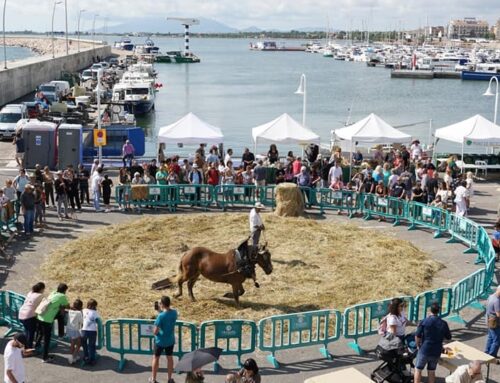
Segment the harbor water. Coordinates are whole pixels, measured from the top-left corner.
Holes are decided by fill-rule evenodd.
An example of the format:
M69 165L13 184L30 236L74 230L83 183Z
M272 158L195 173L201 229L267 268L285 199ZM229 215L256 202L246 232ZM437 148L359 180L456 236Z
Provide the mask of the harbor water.
M34 54L30 49L22 47L12 46L8 46L7 45L6 50L7 57L9 61L15 61L25 59L34 56ZM0 55L2 61L3 59L3 45L0 45Z

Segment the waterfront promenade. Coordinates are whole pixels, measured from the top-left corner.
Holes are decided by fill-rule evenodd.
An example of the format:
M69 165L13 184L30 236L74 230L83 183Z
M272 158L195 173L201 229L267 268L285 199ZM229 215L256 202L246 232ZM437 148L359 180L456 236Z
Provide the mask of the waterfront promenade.
M27 242L16 241L11 248L15 255L13 264L2 263L7 267L6 273L1 276L2 288L25 294L29 286L36 280L39 267L50 251L70 240L82 235L91 235L92 231L97 230L112 224L128 221L139 217L134 214L127 215L116 212L108 214L96 214L86 206L76 221L60 223L56 218L53 210L48 211L48 229ZM283 366L278 369L271 368L263 353L257 352L254 356L262 367L263 382L302 382L305 378L345 367L355 367L368 376L379 363L372 352L362 357L355 354L347 347L346 340L342 338L337 342L330 344L330 350L333 355L333 361L322 360L316 347L280 352L278 358ZM146 382L149 376L150 356L141 357L131 356L123 372L116 372L118 361L117 355L104 352L97 365L82 370L68 365L67 360L68 350L64 347L59 347L56 351L56 363L44 366L38 358L31 358L26 361L28 372L29 382L60 382L75 379L79 382ZM435 259L447 265L434 279L433 286L444 286L451 285L477 268L473 263L474 255L461 253L464 248L461 244L446 244L444 239L432 239L432 235L421 230L408 232L405 226L393 228L390 224L356 219L350 221L345 217L330 213L326 215L327 223L350 223L375 230L380 230L412 242L423 250L432 254ZM496 217L496 213L500 184L494 181L476 184L476 195L472 205L471 218L485 225L489 232ZM478 310L464 310L464 318L471 321L470 327L466 328L452 324L454 339L464 341L468 344L480 349L484 347L486 330L483 317ZM11 162L9 157L0 159L0 183L16 174L16 168L10 168ZM374 336L361 341L365 348L373 349L379 337ZM229 370L235 367L235 358L222 358L221 365ZM209 373L206 379L208 383L222 382L224 374L214 375ZM492 366L492 382L500 382L500 370ZM8 152L10 148L8 143L1 143L0 148ZM446 371L439 367L438 376L442 377L446 375ZM160 382L166 381L163 368L163 375L158 376ZM182 382L184 377L176 376L176 382ZM251 300L251 294L244 297ZM150 305L150 301L143 304Z

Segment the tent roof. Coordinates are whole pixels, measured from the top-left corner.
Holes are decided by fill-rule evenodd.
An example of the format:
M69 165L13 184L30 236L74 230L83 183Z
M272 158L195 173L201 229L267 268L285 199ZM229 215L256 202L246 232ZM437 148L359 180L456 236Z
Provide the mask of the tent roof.
M458 143L462 143L466 140L470 140L474 142L483 142L500 143L500 126L497 125L478 114L468 119L436 130L435 133L435 137Z
M375 114L373 113L367 117L349 126L335 130L335 135L342 139L351 141L372 142L377 143L402 142L411 139L411 136L394 128Z
M277 118L265 124L256 127L252 129L252 136L255 143L260 142L265 142L287 144L300 144L319 143L320 137L312 131L304 127L290 116L285 113Z
M167 126L161 127L158 134L158 139L160 143L164 143L175 144L179 143L188 144L197 144L204 143L217 144L223 142L223 135L220 129L205 122L192 113L188 113L188 114L172 124Z

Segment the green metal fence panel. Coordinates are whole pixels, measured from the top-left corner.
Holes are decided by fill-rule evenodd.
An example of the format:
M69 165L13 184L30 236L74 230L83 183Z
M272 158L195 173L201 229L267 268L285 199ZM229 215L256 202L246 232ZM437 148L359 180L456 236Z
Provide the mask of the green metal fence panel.
M218 185L215 189L214 195L216 204L225 211L228 207L241 206L248 206L253 207L255 203L260 201L260 193L264 192L260 188L253 185Z
M5 318L6 312L6 299L5 297L6 291L2 290L1 292L0 290L0 325L4 326L8 324Z
M105 325L106 347L107 352L118 353L120 356L118 370L122 371L126 363L125 355L129 354L142 355L152 355L154 351L154 320L129 319L113 319L107 321ZM175 327L176 343L174 349L174 355L180 358L186 353L196 349L197 339L197 329L195 324L183 321L177 321Z
M479 227L477 235L477 242L476 246L478 254L476 259L476 263L483 263L481 262L487 263L490 257L495 257L494 252L491 241L487 232L483 227Z
M484 310L484 307L477 300L485 293L486 268L478 270L455 284L452 289L453 299L453 304L452 309L454 315L447 319L463 324L467 324L460 315L460 312L463 308L468 307Z
M264 205L272 208L273 210L276 205L275 197L275 193L276 185L269 185L265 186L260 186L259 189L259 201L264 204Z
M423 320L427 316L427 312L430 306L434 303L438 303L441 308L440 312L439 317L443 318L449 315L451 311L452 305L452 288L442 288L424 292L417 295L414 300L414 307L413 314L410 318L410 320L415 321L419 321Z
M358 339L372 335L377 333L380 320L388 314L389 305L393 298L383 300L359 304L346 308L343 315L343 336L348 339L353 339L353 342L349 343L349 346L360 355L364 355L364 350L358 345ZM398 298L405 300L407 312L410 316L414 309L414 298L409 296L400 297Z
M191 185L181 184L177 185L178 195L177 193L176 207L180 205L200 206L207 210L209 206L213 203L214 199L214 187L211 185L202 184L200 185Z
M465 243L469 248L463 252L465 253L477 253L477 238L479 230L479 225L467 218L459 216L455 214L449 214L449 220L448 231L452 238L447 242L451 243L459 240Z
M375 216L394 220L393 225L395 226L400 224L401 219L407 218L407 202L402 199L391 197L380 197L374 194L368 194L362 193L360 205L366 220L372 219Z
M279 368L279 363L276 359L275 354L278 351L287 349L305 347L315 345L323 345L320 351L324 357L331 359L331 355L328 350L328 344L333 342L339 339L341 332L341 313L336 310L319 310L292 314L278 315L265 318L259 321L259 349L262 351L272 352L267 358L275 368Z
M5 305L3 311L3 317L9 328L5 336L8 336L16 332L24 331L24 327L20 321L18 317L19 311L25 300L25 296L16 293L11 291L6 291L4 296L5 298Z
M299 186L299 190L301 191L303 198L304 204L307 208L311 208L312 206L317 205L317 203L315 189L312 188L307 186Z
M448 213L445 209L438 208L415 202L410 202L408 205L408 216L407 218L410 222L409 230L413 230L417 228L417 226L422 226L434 230L434 238L438 238L448 231Z
M354 191L325 189L313 189L317 206L319 206L321 214L323 214L325 210L336 210L341 212L345 210L350 218L360 209L360 194Z
M199 343L201 348L210 347L218 347L222 349L222 355L229 355L237 357L238 368L242 366L241 359L243 354L253 353L256 347L257 331L257 326L255 322L247 320L234 319L236 320L217 320L202 322L200 326L199 335ZM214 371L219 371L219 365L216 361L214 364Z

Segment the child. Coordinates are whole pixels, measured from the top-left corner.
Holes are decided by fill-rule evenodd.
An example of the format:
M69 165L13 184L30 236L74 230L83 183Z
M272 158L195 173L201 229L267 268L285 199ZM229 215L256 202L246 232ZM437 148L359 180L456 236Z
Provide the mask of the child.
M105 207L105 212L111 212L110 205L111 189L113 185L113 183L111 179L110 180L108 175L104 175L104 179L101 184L102 187L103 199Z
M95 364L96 358L96 351L97 329L97 321L100 317L97 311L97 301L91 298L87 303L87 308L83 310L82 342L83 346L84 354L84 362L92 365Z
M76 299L68 312L68 321L66 331L67 335L70 339L70 351L71 355L69 359L69 363L72 364L79 360L79 356L78 356L81 344L81 331L83 323L83 317L82 313L83 303L80 299Z

